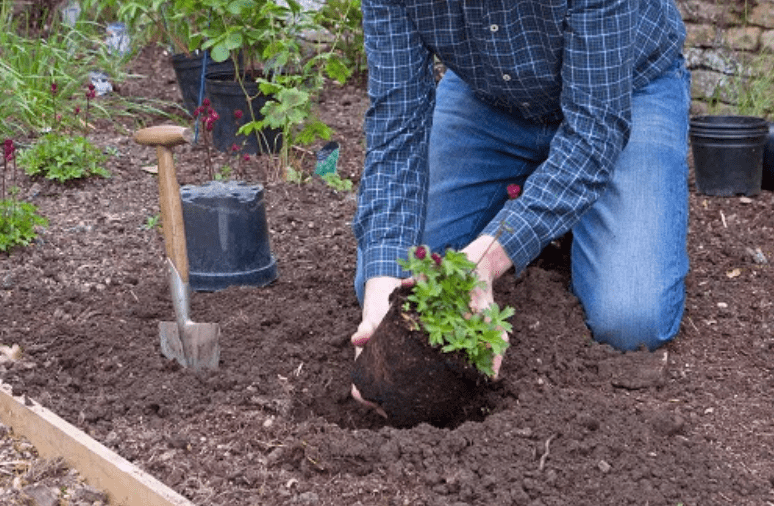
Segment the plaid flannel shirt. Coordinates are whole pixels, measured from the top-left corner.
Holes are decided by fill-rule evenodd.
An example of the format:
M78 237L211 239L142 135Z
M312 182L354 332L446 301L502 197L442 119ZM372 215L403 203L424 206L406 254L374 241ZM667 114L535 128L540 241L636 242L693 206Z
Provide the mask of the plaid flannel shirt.
M493 235L505 224L498 239L520 273L548 242L568 231L603 191L630 131L632 90L640 89L669 68L680 54L686 33L674 0L362 0L362 5L371 103L365 118L367 152L353 228L363 255L366 280L376 276L406 276L395 260L405 258L408 247L419 242L424 224L428 165L427 149L435 98L434 55L468 84L481 99L538 122L562 121L545 160L529 178L520 199L510 200L482 233Z

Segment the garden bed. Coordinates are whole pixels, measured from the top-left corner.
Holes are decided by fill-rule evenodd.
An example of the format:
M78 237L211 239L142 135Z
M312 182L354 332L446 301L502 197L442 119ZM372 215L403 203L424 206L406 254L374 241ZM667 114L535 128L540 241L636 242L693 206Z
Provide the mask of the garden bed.
M511 339L498 386L489 393L486 415L454 428L393 429L349 397L353 351L348 341L361 316L351 285L355 266L355 242L349 225L355 209L355 194L335 191L316 179L302 184L272 183L266 185L267 218L280 278L266 288L235 288L192 296L192 319L221 324L221 366L217 371L192 373L159 356L158 322L174 320L160 232L142 226L159 211L156 177L140 169L155 163L155 151L132 143L130 125L125 132L105 125L89 138L117 152L107 166L114 176L65 185L23 179L22 195L29 196L51 223L34 245L0 257L0 342L24 346L23 360L0 368L0 379L29 396L198 505L371 504L405 505L713 504L760 505L774 502L774 406L770 400L774 382L774 274L773 194L767 191L754 198L712 198L691 193L689 250L691 259L686 313L678 338L659 352L620 354L591 341L578 301L568 292L568 261L562 250L551 245L519 278L509 274L496 284L496 300L516 308ZM368 101L361 84L327 88L319 108L341 144L340 175L357 180L363 157L362 116ZM171 66L148 59L156 52L147 50L135 64L149 78L121 86L119 93L178 99ZM203 181L202 148L176 148L181 183ZM259 181L267 167L254 166L251 175Z

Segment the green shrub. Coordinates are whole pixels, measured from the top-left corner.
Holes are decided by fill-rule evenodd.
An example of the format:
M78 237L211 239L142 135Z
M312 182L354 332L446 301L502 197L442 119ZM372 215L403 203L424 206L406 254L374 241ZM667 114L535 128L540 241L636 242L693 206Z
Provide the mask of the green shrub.
M36 226L47 226L49 221L38 215L36 206L30 203L17 201L9 198L0 200L0 251L7 252L13 247L17 245L26 246L37 237Z
M108 157L83 136L64 136L54 133L49 133L40 138L32 147L21 151L19 158L19 164L29 176L40 176L60 182L84 178L95 175L109 178L109 172L103 167Z

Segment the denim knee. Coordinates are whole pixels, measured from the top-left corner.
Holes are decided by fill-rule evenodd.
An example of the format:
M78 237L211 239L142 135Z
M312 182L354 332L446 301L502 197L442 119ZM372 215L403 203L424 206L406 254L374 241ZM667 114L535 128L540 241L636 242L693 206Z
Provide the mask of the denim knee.
M673 339L680 327L685 303L684 285L680 282L680 286L672 287L671 293L656 295L649 297L639 292L636 297L627 297L615 292L584 304L587 325L591 330L593 338L598 342L608 344L621 351L631 351L643 348L653 351Z

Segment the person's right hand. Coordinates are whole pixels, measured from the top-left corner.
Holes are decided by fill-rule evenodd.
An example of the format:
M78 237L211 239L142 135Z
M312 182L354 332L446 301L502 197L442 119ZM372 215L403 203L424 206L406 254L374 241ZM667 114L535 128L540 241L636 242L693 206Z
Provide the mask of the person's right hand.
M351 341L355 348L355 359L362 352L362 348L373 334L389 310L389 298L393 291L406 281L392 277L376 277L366 281L361 322L357 330L351 337ZM363 399L356 387L352 383L351 388L351 395L359 402L377 411L381 416L386 417L386 413L375 403Z
M361 321L356 332L351 337L351 341L355 348L356 359L365 344L370 338L389 310L389 298L393 291L402 284L402 280L398 278L384 276L369 279L365 284L365 288Z

